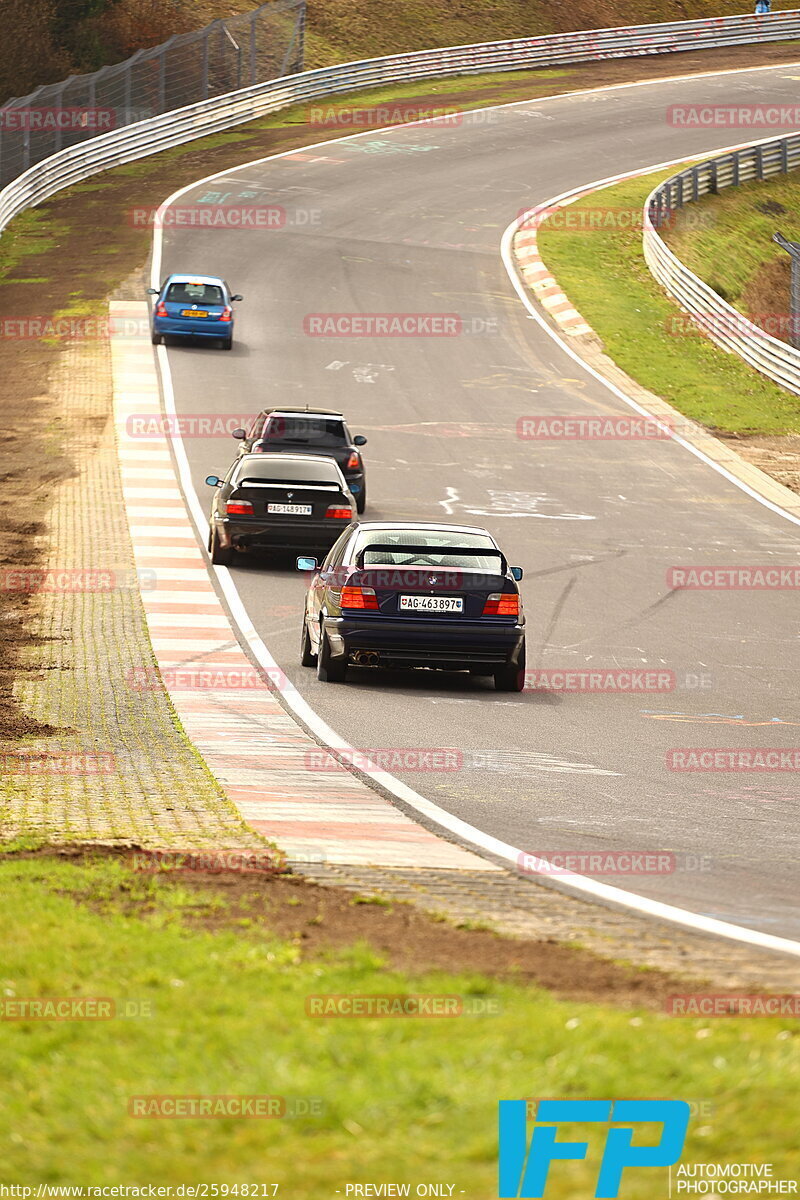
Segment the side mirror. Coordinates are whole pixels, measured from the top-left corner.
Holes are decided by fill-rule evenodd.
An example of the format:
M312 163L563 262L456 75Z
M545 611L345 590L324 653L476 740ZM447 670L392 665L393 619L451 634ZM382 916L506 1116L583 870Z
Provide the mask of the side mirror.
M367 444L367 438L362 435L356 435L353 440L355 446L362 446Z
M316 571L318 567L318 563L316 558L312 557L301 556L296 559L296 567L299 571L308 572Z
M159 295L158 289L150 287L146 289L146 295Z
M518 582L522 580L524 576L524 571L522 567L518 566L513 566L510 568L510 572L514 580Z
M232 433L232 437L238 440L244 440L246 437L246 431L242 428L236 428Z
M210 475L206 477L205 482L208 486L213 487L217 487L222 485L223 480L219 479L216 475Z
M230 297L233 302L241 301L245 298L241 295L239 294L235 294Z

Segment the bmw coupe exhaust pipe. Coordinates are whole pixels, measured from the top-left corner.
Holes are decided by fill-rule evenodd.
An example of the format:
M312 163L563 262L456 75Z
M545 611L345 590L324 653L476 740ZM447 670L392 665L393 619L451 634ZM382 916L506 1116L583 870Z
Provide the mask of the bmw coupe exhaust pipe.
M353 664L361 666L374 667L378 666L379 660L379 655L377 651L369 650L358 650L353 653L352 658Z

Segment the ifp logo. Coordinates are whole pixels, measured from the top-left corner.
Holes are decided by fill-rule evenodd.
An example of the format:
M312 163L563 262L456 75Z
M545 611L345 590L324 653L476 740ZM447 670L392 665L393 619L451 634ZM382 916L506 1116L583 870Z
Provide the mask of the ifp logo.
M499 1101L499 1197L503 1200L544 1197L551 1162L559 1160L578 1160L586 1158L588 1143L583 1141L557 1141L559 1124L588 1122L612 1124L607 1133L594 1194L596 1198L614 1198L618 1195L624 1169L636 1167L667 1167L677 1162L683 1150L690 1113L689 1103L677 1100L539 1100L530 1145L527 1140L527 1103L524 1099ZM641 1124L662 1125L658 1142L633 1145L635 1126Z

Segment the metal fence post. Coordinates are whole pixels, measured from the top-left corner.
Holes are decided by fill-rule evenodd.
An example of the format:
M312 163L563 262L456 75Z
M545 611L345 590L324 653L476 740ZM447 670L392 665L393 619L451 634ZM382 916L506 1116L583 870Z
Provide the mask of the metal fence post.
M257 28L256 23L258 14L261 10L259 8L258 12L255 11L250 14L250 29L249 33L250 61L249 81L251 86L257 84Z
M201 98L207 101L209 94L209 30L206 29L203 36L202 63Z
M54 140L54 152L58 151L62 148L63 142L63 131L60 119L56 129ZM57 107L60 113L63 109L64 91L67 83L65 82L58 85L56 103L55 107Z
M786 239L777 231L773 236L773 241L790 254L791 260L790 301L790 342L793 347L800 348L800 244Z

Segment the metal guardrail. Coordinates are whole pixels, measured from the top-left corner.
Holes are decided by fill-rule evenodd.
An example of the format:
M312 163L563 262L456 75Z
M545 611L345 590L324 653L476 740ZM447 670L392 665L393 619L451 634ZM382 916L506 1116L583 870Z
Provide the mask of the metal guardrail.
M215 132L222 131L286 107L340 93L395 82L494 71L506 71L610 58L659 54L743 44L778 41L800 37L800 9L763 16L750 15L579 32L422 51L350 63L289 76L205 101L101 135L80 145L57 152L25 172L0 192L0 232L15 215L93 174Z
M176 35L163 44L141 50L126 61L104 67L96 72L41 87L28 95L5 100L0 109L0 187L10 182L34 164L67 147L75 146L105 132L240 89L246 84L251 86L302 70L306 7L305 0L269 0L254 11L214 22L199 31Z
M727 153L686 169L666 180L649 195L645 203L643 241L644 255L651 273L686 312L695 326L720 346L739 355L754 368L795 394L800 394L800 350L775 337L739 312L681 262L657 232L671 212L710 194L756 179L765 179L800 167L800 135L792 135L778 140L769 140Z

